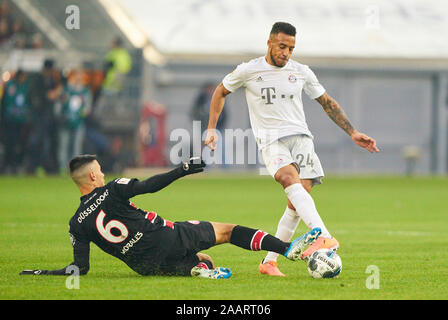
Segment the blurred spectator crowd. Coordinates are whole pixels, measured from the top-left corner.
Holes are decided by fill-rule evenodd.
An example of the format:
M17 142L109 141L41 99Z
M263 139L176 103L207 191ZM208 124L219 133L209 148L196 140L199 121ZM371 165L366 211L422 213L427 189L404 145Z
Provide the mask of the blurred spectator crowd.
M53 60L47 59L43 64L41 71L37 73L29 73L19 70L13 74L4 73L2 78L5 82L0 92L1 99L0 128L0 139L3 151L0 157L0 173L13 174L28 174L32 175L43 171L48 174L57 174L66 172L68 162L73 156L83 153L94 153L104 160L106 171L113 169L114 162L119 151L116 147L121 144L108 137L102 129L100 115L95 111L104 80L103 70L98 71L79 68L71 70L66 74L57 69Z
M96 153L104 165L104 171L115 171L122 143L119 137L109 134L103 126L101 114L102 107L116 102L126 75L132 67L132 61L120 38L115 38L109 51L104 58L102 67L95 69L92 63L70 70L59 68L53 59L45 60L39 72L29 72L22 69L0 73L0 174L57 174L66 172L68 162L73 156L83 153ZM20 15L11 8L6 0L0 0L0 51L7 52L17 49L40 49L43 45L43 37L32 25L21 20Z
M17 17L13 15L6 1L0 1L0 49L2 50L11 48L20 49L40 49L43 45L43 39L42 34L26 28L22 21Z

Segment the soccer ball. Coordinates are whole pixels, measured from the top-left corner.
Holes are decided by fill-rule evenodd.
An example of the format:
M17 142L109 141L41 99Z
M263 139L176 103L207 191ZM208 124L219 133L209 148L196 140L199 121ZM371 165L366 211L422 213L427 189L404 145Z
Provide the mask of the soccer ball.
M342 269L342 263L341 259L338 254L334 251L330 249L319 249L314 252L311 256L308 261L308 271L313 278L333 278L337 277L340 273Z

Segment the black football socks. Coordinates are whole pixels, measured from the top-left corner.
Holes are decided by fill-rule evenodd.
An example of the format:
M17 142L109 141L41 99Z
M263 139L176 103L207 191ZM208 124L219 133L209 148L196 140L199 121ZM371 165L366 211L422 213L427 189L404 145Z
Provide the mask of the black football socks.
M277 238L261 230L258 230L237 225L233 230L230 240L230 243L237 246L247 250L257 251L262 250L270 251L278 253L283 255L288 249L291 243L287 242L284 242Z

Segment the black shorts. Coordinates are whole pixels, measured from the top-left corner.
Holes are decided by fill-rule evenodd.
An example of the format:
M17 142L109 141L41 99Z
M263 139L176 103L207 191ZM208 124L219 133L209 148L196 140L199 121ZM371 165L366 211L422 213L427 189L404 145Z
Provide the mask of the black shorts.
M189 275L192 268L199 263L199 259L196 254L201 251L209 248L215 245L216 239L214 229L211 223L206 221L188 221L184 222L174 222L174 230L177 234L175 242L161 269L163 274L184 275Z

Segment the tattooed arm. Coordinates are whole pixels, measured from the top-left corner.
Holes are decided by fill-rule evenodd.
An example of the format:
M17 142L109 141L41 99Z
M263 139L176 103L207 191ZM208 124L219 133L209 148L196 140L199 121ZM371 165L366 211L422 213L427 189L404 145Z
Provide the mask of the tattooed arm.
M357 131L352 125L346 115L344 111L339 105L337 101L330 96L326 92L315 100L320 103L327 115L342 129L350 136L355 143L371 152L380 152L376 145L376 141L370 137L364 134Z
M349 135L351 136L355 130L348 119L343 109L339 105L337 101L330 96L325 92L323 95L316 99L321 105L328 116L342 129Z

